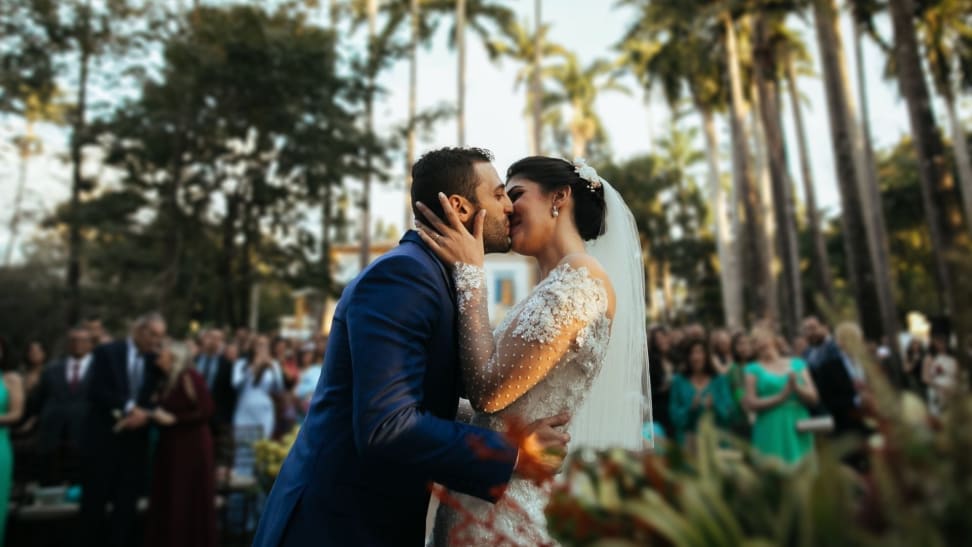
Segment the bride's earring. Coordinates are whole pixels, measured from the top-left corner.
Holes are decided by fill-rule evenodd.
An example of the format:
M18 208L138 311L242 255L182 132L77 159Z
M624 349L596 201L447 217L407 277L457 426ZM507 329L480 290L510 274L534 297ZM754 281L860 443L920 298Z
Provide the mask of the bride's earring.
M557 206L553 206L552 211L552 217L556 218L557 217L559 216L559 210Z

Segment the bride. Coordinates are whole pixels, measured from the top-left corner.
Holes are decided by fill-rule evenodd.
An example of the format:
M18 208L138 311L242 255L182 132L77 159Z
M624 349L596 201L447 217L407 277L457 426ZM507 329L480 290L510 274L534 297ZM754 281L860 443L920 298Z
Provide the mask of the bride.
M482 235L484 215L477 216L472 236L445 201L446 224L421 203L416 206L432 226L419 226L419 233L430 248L452 269L459 308L460 359L467 396L475 411L472 423L500 431L513 419L524 423L568 411L574 416L567 428L572 448L617 446L634 450L642 449L642 383L648 377L644 321L644 278L639 240L633 217L618 193L581 159L571 163L557 158L529 157L515 163L508 169L506 191L514 206L509 225L512 251L535 258L542 278L530 296L513 308L494 332L490 333ZM514 478L496 505L454 492L449 494L460 506L440 505L433 532L435 545L525 544L530 545L551 544L543 511L549 495L549 483L543 487L522 478Z

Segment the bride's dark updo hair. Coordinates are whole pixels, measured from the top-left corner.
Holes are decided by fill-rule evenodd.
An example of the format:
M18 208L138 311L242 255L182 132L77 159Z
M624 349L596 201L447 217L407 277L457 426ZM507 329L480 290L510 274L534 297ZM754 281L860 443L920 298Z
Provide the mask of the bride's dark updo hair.
M581 237L586 241L595 239L604 233L605 208L604 187L600 185L592 189L589 181L580 177L575 171L574 165L564 159L539 156L532 156L521 159L510 166L507 172L507 182L515 177L525 178L537 183L548 194L566 186L570 186L574 202L573 212L575 224Z

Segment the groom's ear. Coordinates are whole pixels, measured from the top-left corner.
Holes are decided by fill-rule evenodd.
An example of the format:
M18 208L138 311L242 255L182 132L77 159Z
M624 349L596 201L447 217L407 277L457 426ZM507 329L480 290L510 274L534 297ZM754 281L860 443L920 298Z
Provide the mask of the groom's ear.
M468 199L456 194L452 194L448 199L450 205L457 214L460 220L464 225L468 223L476 211Z

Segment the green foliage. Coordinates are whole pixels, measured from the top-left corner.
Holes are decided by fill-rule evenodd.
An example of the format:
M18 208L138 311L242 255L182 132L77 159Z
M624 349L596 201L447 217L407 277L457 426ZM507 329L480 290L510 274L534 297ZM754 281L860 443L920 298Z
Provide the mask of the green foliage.
M972 443L968 422L972 417L972 396L958 393L942 419L929 418L922 402L912 394L891 391L876 364L867 363L872 389L868 399L876 432L867 447L871 471L863 476L840 463L846 446L820 439L816 456L791 470L718 433L708 418L700 426L698 450L691 453L669 446L664 455L613 451L579 454L567 462L566 481L555 490L546 511L550 533L565 545L671 545L676 546L749 545L819 547L883 545L967 545L972 526L966 512L972 500L972 468L968 456Z
M660 140L655 154L636 157L619 164L609 164L600 169L601 173L622 195L634 215L641 236L642 246L647 255L646 289L650 299L656 292L650 281L663 282L659 275L655 275L649 268L669 269L677 284L683 287L682 306L677 309L665 309L666 320L692 319L715 325L721 324L722 313L719 283L715 268L714 242L706 227L707 203L694 176L704 156L694 145L694 133L674 127L669 137Z
M146 72L140 95L117 106L110 117L93 126L107 166L119 175L120 183L85 201L76 215L63 206L51 221L53 228L78 220L84 228L87 309L98 309L106 316L127 316L149 307L162 309L178 333L192 320L239 325L247 321L253 286L262 282L277 286L321 285L330 273L320 269L314 238L303 226L303 213L322 199L324 187L338 187L345 178L363 175L366 155L377 155L380 144L357 127L363 88L355 80L341 75L332 32L310 25L302 15L286 9L272 14L246 5L226 8L198 8L181 21L182 31L163 36L161 66L152 74ZM269 312L278 314L286 309L277 304Z

